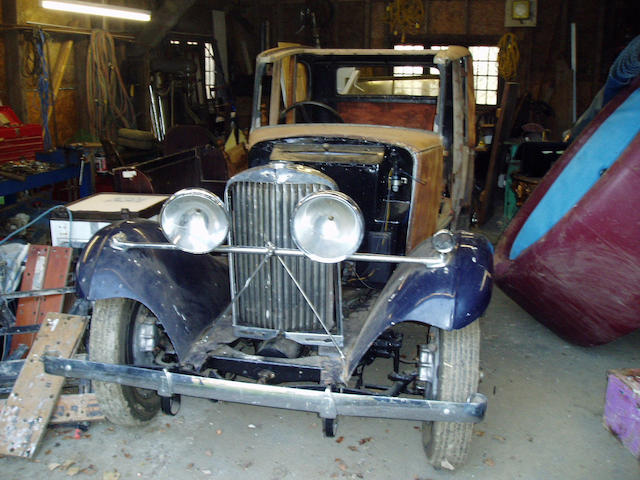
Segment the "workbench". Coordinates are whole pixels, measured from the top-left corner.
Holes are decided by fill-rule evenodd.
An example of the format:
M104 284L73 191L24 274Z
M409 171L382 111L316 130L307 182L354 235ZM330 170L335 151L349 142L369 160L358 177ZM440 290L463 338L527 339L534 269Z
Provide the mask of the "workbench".
M26 175L21 179L10 179L0 175L0 196L10 196L28 190L47 186L73 179L78 179L79 197L85 197L91 194L93 189L92 166L84 161L81 150L70 148L56 150L52 152L40 152L36 154L36 161L52 164L52 170Z

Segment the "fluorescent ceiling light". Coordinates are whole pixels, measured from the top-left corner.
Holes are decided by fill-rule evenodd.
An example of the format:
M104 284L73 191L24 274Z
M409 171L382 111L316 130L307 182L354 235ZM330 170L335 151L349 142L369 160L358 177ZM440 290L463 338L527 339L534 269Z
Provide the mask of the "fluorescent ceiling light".
M105 4L100 4L71 0L58 1L48 0L42 0L41 4L43 8L76 13L104 16L139 21L151 21L151 11L119 6L113 6Z

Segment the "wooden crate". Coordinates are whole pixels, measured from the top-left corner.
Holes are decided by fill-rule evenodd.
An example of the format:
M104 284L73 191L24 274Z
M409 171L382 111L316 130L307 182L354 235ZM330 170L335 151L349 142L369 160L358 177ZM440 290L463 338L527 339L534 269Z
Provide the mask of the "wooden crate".
M609 371L605 402L604 417L604 424L636 458L640 459L640 369L620 369Z

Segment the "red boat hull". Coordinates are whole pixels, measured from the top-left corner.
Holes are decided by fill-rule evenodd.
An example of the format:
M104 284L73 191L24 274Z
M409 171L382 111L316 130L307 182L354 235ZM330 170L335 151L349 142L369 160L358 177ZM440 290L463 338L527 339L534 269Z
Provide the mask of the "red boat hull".
M496 248L495 261L496 283L511 297L539 321L567 340L580 345L594 345L606 343L640 328L640 135L635 136L617 159L579 201L539 239L514 256L512 249L515 240L527 220L562 172L611 114L637 89L639 84L635 82L634 86L612 100L558 160L509 225Z

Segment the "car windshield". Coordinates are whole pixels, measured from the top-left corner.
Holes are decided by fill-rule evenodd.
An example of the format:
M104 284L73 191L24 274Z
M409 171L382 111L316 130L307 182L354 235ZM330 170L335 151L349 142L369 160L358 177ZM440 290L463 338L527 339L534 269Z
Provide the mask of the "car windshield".
M435 50L344 49L317 49L295 46L277 48L263 52L258 57L252 114L252 129L281 124L297 124L342 123L392 126L434 131L441 133L446 149L451 145L453 136L453 105L457 104L466 111L475 105L473 90L466 87L473 82L471 57L467 48L456 46ZM465 122L465 136L470 130Z
M393 66L381 66L360 67L352 66L342 66L336 69L336 93L341 96L402 96L437 97L439 92L439 71L436 67L408 66L403 65Z

